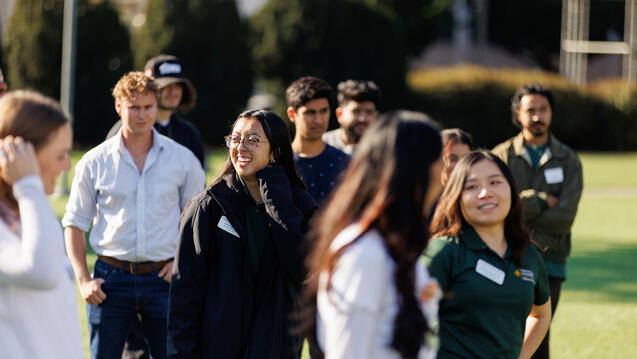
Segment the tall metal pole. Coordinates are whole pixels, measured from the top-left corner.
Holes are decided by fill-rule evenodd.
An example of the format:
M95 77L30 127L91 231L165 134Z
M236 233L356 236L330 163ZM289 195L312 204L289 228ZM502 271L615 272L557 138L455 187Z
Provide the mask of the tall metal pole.
M625 0L625 17L624 40L629 46L629 54L624 56L623 70L624 76L629 82L637 83L637 0Z
M60 102L63 109L73 122L73 110L75 91L75 70L77 18L77 4L78 0L65 0L64 5L63 40L62 51L61 81L60 98ZM67 182L68 178L68 174L66 170L63 174L61 181L56 188L55 193L56 196L64 195L69 193Z

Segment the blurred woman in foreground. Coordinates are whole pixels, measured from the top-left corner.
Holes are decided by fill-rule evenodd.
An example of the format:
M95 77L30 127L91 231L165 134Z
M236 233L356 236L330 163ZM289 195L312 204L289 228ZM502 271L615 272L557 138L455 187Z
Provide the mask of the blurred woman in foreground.
M83 358L76 298L64 249L64 243L61 226L45 195L53 193L56 178L62 171L70 168L69 154L72 143L72 131L68 120L56 102L35 92L17 91L6 94L0 101L0 346L3 358Z
M437 358L530 358L542 340L549 326L551 315L548 280L541 255L530 243L529 234L522 222L522 211L517 189L510 170L500 159L488 152L477 151L469 154L460 161L452 173L440 199L431 226L434 239L428 245L426 253L431 261L429 267L432 276L436 278L446 295L440 303L440 348Z
M429 328L428 319L435 319L437 307L436 286L431 280L424 265L417 265L417 260L425 245L427 235L423 222L440 190L441 148L439 131L424 114L402 111L382 115L368 130L360 142L341 183L326 208L313 226L316 246L310 257L310 281L305 298L308 302L305 327L310 340L318 343L318 349L314 345L312 357L317 358L324 353L326 358L430 358L435 356L435 349L428 348L425 341Z

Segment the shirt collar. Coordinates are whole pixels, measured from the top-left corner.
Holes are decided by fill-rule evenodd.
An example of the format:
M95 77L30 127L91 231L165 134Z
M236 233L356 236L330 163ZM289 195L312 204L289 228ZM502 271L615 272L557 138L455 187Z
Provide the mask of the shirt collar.
M478 250L487 249L487 246L479 236L473 227L469 225L463 227L462 240L468 249L472 250Z
M466 247L471 250L475 251L480 250L491 250L484 242L480 237L473 227L469 225L463 226L462 240ZM511 246L507 243L507 249L503 258L507 258L511 256Z
M563 157L564 154L561 148L561 144L552 133L550 133L548 146L540 160L539 165L541 166L547 162L553 157L558 158ZM515 155L524 158L530 165L532 162L530 156L527 151L524 145L524 140L522 131L517 136L513 138L513 146Z
M237 174L237 177L239 181L241 186L242 192L245 196L251 199L252 199L251 195L242 177Z
M162 152L168 140L168 139L160 135L154 127L152 129L153 139L153 143L148 152ZM128 151L124 145L123 141L122 132L122 128L120 128L117 133L113 138L112 143L110 147L109 152L123 152L124 150Z

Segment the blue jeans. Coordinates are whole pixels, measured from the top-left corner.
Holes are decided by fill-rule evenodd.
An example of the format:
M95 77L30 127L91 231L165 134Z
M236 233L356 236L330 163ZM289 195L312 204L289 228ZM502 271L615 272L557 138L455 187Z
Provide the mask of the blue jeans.
M165 359L167 342L167 305L169 293L169 283L162 278L157 276L157 271L144 275L133 275L120 268L115 267L98 260L95 265L94 278L104 278L102 289L108 297L99 305L87 305L88 321L90 336L90 349L91 359L120 359L126 339L138 314L141 316L144 336L150 350L151 359Z

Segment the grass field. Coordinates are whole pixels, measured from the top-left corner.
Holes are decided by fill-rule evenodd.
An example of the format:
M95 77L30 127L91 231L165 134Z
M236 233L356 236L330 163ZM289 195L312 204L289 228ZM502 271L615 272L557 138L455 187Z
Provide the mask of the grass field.
M568 277L562 288L562 295L551 329L551 354L553 358L626 358L637 357L637 153L580 153L584 172L584 191L573 230L573 251L567 265ZM211 182L220 169L225 155L223 151L212 151L208 157L208 169L207 183ZM78 296L78 309L81 316L85 348L88 342L85 306ZM57 214L62 216L67 197L51 199ZM81 152L73 152L73 164L78 161ZM88 260L91 266L95 260L95 254L88 254ZM72 177L72 170L68 177L69 184Z
M637 154L580 154L583 164L585 191L580 204L573 231L573 251L567 265L567 277L551 330L551 354L555 358L637 358Z

